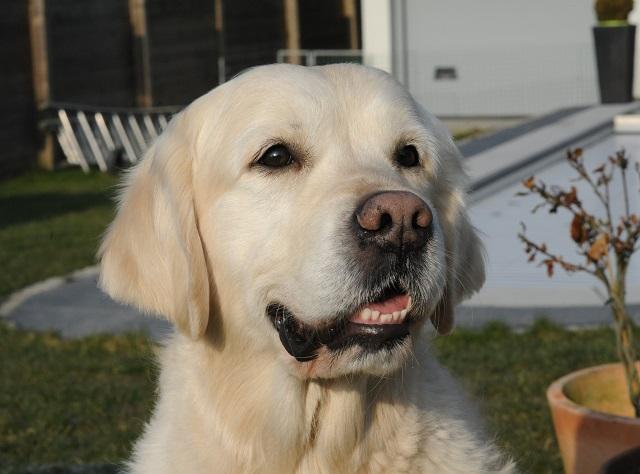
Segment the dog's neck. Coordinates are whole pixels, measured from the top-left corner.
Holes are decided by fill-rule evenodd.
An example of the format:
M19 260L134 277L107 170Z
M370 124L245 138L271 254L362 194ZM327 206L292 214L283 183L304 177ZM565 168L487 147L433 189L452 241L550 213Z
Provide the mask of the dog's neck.
M385 378L363 375L354 375L331 379L303 380L290 373L280 360L248 353L227 353L231 348L218 349L207 343L185 342L184 348L190 351L204 351L208 353L205 359L198 355L197 360L208 360L211 364L192 369L183 360L181 370L198 370L191 376L198 382L189 396L200 407L213 407L212 411L202 412L197 423L204 423L203 428L214 436L218 434L220 425L225 427L225 435L215 442L223 443L231 458L246 461L249 465L273 465L272 472L291 472L304 466L311 467L320 462L324 464L309 472L331 472L331 466L353 465L356 470L375 447L389 442L397 427L407 422L405 388L398 379L402 374L394 374ZM377 429L384 424L384 433Z

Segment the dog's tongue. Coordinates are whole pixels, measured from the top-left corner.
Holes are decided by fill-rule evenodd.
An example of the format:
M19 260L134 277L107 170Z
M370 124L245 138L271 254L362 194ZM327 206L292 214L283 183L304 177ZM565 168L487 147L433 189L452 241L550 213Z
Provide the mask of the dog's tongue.
M369 305L365 306L373 311L378 311L382 314L387 314L392 313L397 311L401 311L407 307L409 302L409 295L405 294L402 294L381 302L368 304Z

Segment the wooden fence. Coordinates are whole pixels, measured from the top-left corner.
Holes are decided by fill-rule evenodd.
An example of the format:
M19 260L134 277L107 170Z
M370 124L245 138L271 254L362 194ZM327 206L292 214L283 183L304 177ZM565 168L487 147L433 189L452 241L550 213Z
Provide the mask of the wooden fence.
M37 132L37 115L51 103L75 103L87 106L123 107L149 107L185 104L249 66L275 62L277 49L296 47L352 48L358 41L356 21L359 0L4 0L0 24L0 64L4 65L0 79L0 98L3 110L0 120L0 177L36 161L36 149L41 165L53 167L57 150L52 136Z
M0 22L0 62L2 69L0 76L0 104L2 108L0 115L0 176L12 174L34 159L36 148L36 140L35 113L32 80L32 73L27 6L24 0L4 0Z

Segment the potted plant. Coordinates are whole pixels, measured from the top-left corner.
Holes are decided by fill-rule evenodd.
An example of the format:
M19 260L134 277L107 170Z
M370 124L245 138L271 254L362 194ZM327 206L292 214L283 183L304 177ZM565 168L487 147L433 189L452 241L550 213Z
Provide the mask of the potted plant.
M599 25L593 27L601 102L606 103L616 103L629 102L633 100L633 76L635 44L635 25L630 25L627 20L629 14L633 8L633 0L596 0L595 9Z
M640 377L636 351L639 343L634 338L634 324L626 305L626 278L632 256L640 245L640 217L636 210L631 209L630 193L637 190L630 188L630 178L634 172L624 151L618 152L592 171L587 170L581 148L567 151L567 162L577 173L576 181L581 182L591 191L602 205L603 215L598 216L585 208L574 185L568 189L547 185L532 176L522 182L526 189L518 195L536 195L542 200L532 211L546 207L552 215L562 210L572 215L568 233L575 244L581 261L572 261L555 253L544 243L537 243L528 238L524 224L518 236L523 243L530 262L539 262L551 277L557 267L569 273L582 272L590 274L602 284L607 293L614 324L620 363L588 368L562 377L549 387L547 394L566 473L597 473L610 458L640 445ZM637 162L634 168L640 182L640 167ZM616 201L622 201L621 206L612 206L612 194ZM622 180L614 189L615 180Z

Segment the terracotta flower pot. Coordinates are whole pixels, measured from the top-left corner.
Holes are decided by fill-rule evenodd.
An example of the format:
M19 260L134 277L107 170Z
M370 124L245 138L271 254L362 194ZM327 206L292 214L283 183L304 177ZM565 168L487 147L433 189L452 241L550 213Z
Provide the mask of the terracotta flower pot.
M622 364L606 364L574 372L555 381L547 391L547 398L550 405L556 434L560 448L566 474L588 474L601 472L601 468L608 460L617 455L640 445L640 418L635 418L629 399Z

